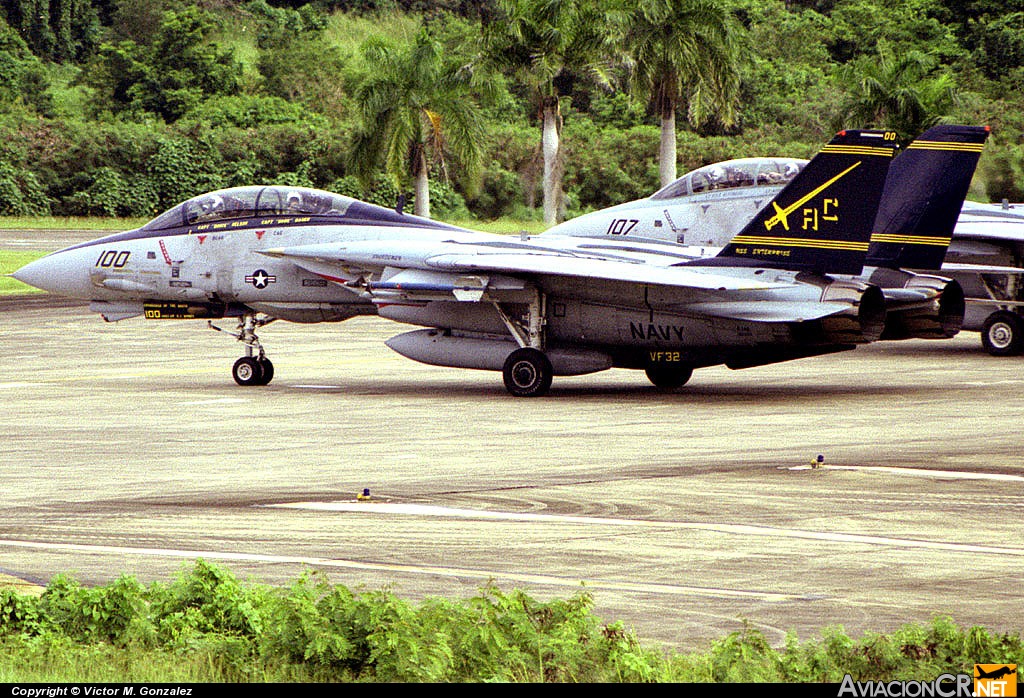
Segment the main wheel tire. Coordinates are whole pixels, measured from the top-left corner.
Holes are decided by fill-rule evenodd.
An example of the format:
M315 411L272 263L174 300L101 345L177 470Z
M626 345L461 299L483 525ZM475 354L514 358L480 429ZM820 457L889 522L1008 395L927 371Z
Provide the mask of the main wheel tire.
M518 397L537 397L545 395L551 386L553 375L553 371L550 361L544 353L536 349L527 347L515 350L505 360L503 368L503 377L505 386L509 393Z
M232 374L236 383L241 386L246 386L261 385L264 373L263 367L257 358L249 357L242 357L235 362L232 369Z
M258 360L262 370L262 376L258 385L266 385L270 383L274 376L274 367L271 361L268 358L264 357Z
M1017 314L1007 311L997 311L989 316L985 321L981 333L983 346L990 355L997 356L1012 356L1021 354L1024 349L1024 320Z
M646 375L652 384L658 388L667 390L676 389L686 384L692 376L693 368L684 364L649 365L645 370Z

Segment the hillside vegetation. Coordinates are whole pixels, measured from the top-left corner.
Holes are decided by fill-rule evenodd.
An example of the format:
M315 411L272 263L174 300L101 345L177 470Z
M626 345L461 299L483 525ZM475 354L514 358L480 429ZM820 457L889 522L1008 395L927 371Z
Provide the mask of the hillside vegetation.
M254 0L10 0L0 11L0 215L149 216L205 190L259 182L315 186L393 206L400 191L429 202L433 217L539 219L544 201L559 218L648 195L658 188L661 125L672 116L678 173L716 160L753 155L809 156L841 127L893 128L906 140L938 120L990 125L994 129L970 196L979 200L1024 199L1024 91L1024 3L1019 0L638 0L321 0L309 3ZM662 46L676 46L676 72L666 76ZM659 34L665 27L693 29L688 41ZM541 125L559 142L542 149Z

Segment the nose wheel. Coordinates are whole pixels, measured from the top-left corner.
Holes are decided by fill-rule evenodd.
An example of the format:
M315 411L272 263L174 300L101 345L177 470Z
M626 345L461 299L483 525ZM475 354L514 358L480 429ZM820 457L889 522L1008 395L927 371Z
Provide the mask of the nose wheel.
M208 322L208 326L212 329L229 334L245 345L245 355L237 360L232 367L232 377L239 386L261 386L269 384L274 375L274 367L272 363L265 355L264 349L255 332L255 328L271 323L274 318L258 318L254 315L246 315L239 318L238 332L231 332L222 329Z
M233 365L232 374L236 383L242 386L267 385L272 380L274 373L273 363L265 357L254 357L248 356L239 358Z

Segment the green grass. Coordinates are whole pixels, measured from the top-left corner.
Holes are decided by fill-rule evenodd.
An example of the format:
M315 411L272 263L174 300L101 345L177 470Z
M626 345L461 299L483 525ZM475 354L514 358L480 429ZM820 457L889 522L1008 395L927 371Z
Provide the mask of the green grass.
M41 293L43 292L7 276L26 264L45 255L45 252L31 251L20 251L0 250L0 295L6 295L22 293Z
M480 221L448 220L444 222L473 230L495 233L516 235L523 231L535 236L548 228L543 221L517 220L502 218L492 221Z
M130 230L139 227L150 219L143 218L70 217L47 216L35 217L0 216L0 229L7 230L95 230L99 232Z
M399 13L387 12L362 14L358 13L335 12L331 16L325 29L324 35L328 43L339 48L345 55L358 56L361 45L372 36L385 36L403 42L411 42L419 30L420 24L418 17Z

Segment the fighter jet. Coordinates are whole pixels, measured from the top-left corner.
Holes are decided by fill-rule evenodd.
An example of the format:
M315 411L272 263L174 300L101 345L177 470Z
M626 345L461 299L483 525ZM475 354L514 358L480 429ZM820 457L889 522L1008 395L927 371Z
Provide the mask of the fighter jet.
M245 354L234 364L233 377L241 385L266 385L274 371L254 330L275 318L301 322L337 321L368 313L426 328L392 337L387 346L410 358L437 365L502 371L506 390L517 396L545 395L555 375L578 375L616 367L643 369L655 386L676 387L685 383L695 368L722 364L740 369L846 350L879 339L884 328L886 305L878 286L853 278L862 270L886 174L897 144L891 132L846 130L837 135L742 232L744 243L727 247L714 259L665 263L664 252L595 249L579 238L519 239L456 228L325 192L282 187L246 187L215 192L184 202L139 229L78 245L37 260L13 274L20 280L55 293L90 299L91 308L113 321L139 315L154 319L237 317Z
M963 328L980 332L982 347L992 356L1016 356L1024 352L1024 282L1024 204L1004 202L995 204L965 202L959 216L950 247L941 268L941 275L957 280L966 294L966 311Z
M892 163L866 264L865 278L882 287L891 307L884 338L946 337L952 330L960 301L966 305L959 328L982 332L982 344L993 356L1024 353L1024 283L1024 205L989 205L963 201L988 132L987 127L940 125L921 135ZM696 258L712 256L729 243L775 191L806 164L805 160L781 158L749 158L712 164L688 173L652 196L587 214L548 229L542 236L590 237L632 245L653 240L670 241L686 246L683 252ZM920 323L907 316L918 313L909 306L914 287L948 287L945 293L934 295L934 301L944 303L944 320ZM965 300L956 301L957 289L947 284L950 279L960 284Z

